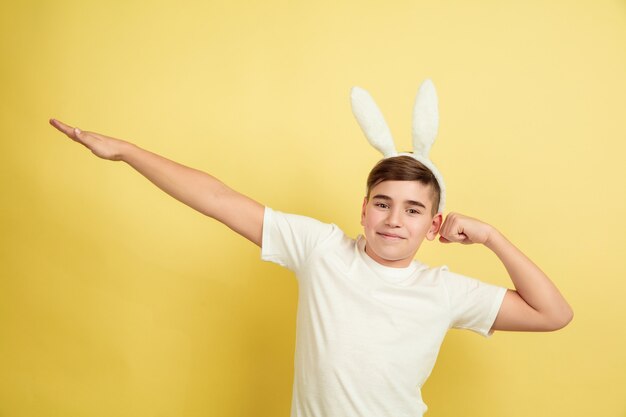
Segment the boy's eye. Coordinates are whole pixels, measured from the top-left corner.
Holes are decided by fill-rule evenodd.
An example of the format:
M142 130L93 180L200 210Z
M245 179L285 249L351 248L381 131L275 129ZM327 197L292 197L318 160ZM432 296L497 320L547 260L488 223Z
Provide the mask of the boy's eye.
M408 209L408 212L411 214L420 214L420 212L418 210L414 209Z
M388 208L388 205L384 203L382 203L378 202L380 203L375 203L375 206L382 208Z

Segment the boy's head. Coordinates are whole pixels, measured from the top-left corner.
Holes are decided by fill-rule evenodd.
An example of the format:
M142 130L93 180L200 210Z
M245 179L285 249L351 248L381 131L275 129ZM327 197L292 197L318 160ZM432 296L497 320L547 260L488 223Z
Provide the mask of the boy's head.
M410 156L398 156L384 159L371 170L367 183L367 194L363 202L361 220L366 240L365 251L369 256L382 265L401 268L409 265L424 239L433 240L437 235L442 223L442 214L438 212L440 193L439 185L433 173L421 163Z
M430 209L431 217L435 216L438 210L440 197L440 187L434 174L423 164L410 156L404 155L400 156L381 159L369 173L367 181L366 198L370 199L372 189L377 185L384 181L416 181L420 183L424 186L430 188L430 201L431 205Z

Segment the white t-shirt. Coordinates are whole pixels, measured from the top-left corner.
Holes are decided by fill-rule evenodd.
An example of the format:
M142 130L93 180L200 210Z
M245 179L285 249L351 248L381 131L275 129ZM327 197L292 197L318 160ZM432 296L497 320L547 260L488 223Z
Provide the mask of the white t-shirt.
M390 268L377 263L364 252L365 240L361 235L355 240L346 236L336 225L323 223L311 218L278 212L265 207L262 243L262 259L284 266L295 272L299 287L293 393L290 417L419 417L428 409L421 397L421 388L431 372L444 337L449 328L466 328L487 337L501 305L506 289L450 272L446 267L430 268L414 260L408 268Z

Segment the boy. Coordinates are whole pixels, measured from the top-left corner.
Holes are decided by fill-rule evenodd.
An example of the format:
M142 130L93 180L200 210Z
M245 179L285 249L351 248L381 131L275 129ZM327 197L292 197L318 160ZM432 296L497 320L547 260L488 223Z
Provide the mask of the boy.
M160 188L185 204L221 222L262 248L262 259L278 263L296 272L299 287L295 368L291 417L422 416L427 408L421 397L421 387L431 372L445 334L450 327L466 328L487 336L496 330L550 331L562 328L572 319L572 310L548 277L491 225L453 212L444 219L440 210L441 188L431 169L410 156L395 156L381 160L370 174L361 214L364 235L353 241L334 225L322 223L310 218L277 212L231 189L210 175L181 165L121 140L90 132L84 132L52 119L51 124L72 139L84 145L100 158L126 162ZM429 268L412 259L424 239L433 240L439 235L440 242L480 243L491 249L504 264L516 289L509 290L449 272L445 267Z

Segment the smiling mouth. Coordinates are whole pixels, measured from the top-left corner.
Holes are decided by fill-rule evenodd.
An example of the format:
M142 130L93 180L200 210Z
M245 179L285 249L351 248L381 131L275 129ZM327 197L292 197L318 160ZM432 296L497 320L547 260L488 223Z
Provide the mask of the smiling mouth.
M399 240L404 239L403 237L399 236L398 235L381 233L376 233L384 238L389 239Z

